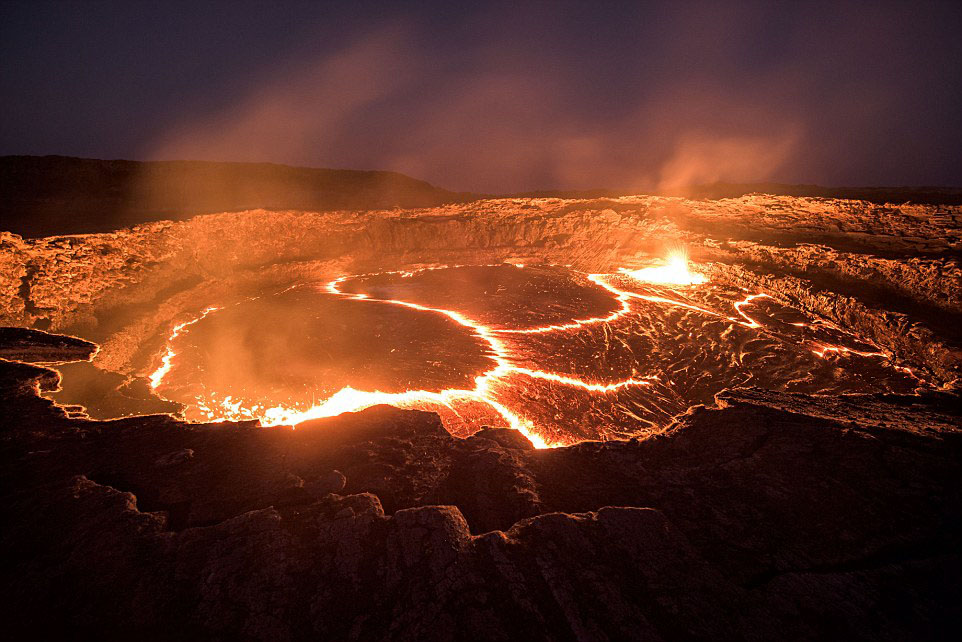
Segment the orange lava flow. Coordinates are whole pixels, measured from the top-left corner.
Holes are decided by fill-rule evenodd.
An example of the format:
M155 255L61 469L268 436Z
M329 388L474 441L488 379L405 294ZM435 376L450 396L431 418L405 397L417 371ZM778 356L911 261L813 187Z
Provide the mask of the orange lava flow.
M416 407L428 404L439 404L452 409L455 402L480 402L493 409L509 427L521 432L538 448L557 447L567 443L546 441L531 421L516 410L507 407L494 398L493 384L512 373L587 390L593 393L604 394L632 386L647 386L659 378L655 375L609 382L592 382L556 373L515 366L510 349L502 339L502 335L561 332L613 321L631 312L632 299L682 307L721 318L754 329L763 326L743 312L742 307L768 295L762 293L749 295L733 305L738 317L730 316L674 298L641 294L620 289L609 281L616 276L634 277L639 271L621 270L620 274L584 274L587 279L610 292L621 304L620 308L608 316L574 320L568 323L520 329L493 329L456 311L395 299L379 299L365 294L343 292L339 285L356 275L342 276L322 286L329 294L354 300L401 306L429 313L443 315L469 330L486 343L493 367L475 378L472 389L446 389L439 391L411 390L395 393L359 390L346 386L328 398L303 411L281 404L271 407L255 406L247 408L230 397L218 400L197 398L197 407L212 421L258 419L263 426L294 426L305 421L357 411L379 404L387 404L402 407ZM171 343L190 326L220 308L207 308L197 318L175 326L169 338L161 364L149 377L151 389L156 390L170 371L176 353ZM672 284L690 285L705 282L702 275L683 274L676 260L667 279ZM823 358L828 351L856 352L846 348L819 344L813 352ZM396 271L391 273L409 276L421 271L446 267L431 266L411 271ZM653 273L645 273L642 281L652 283ZM868 356L883 353L858 353Z
M167 342L166 351L161 360L161 365L149 375L150 387L156 389L171 369L173 359L176 355L172 345L173 341L184 332L187 327L196 323L207 317L211 313L222 308L218 307L208 307L197 317L174 326Z
M864 357L887 357L885 353L877 351L860 351L841 346L834 346L821 343L817 343L812 351L816 355L824 358L827 353L849 354L853 354Z

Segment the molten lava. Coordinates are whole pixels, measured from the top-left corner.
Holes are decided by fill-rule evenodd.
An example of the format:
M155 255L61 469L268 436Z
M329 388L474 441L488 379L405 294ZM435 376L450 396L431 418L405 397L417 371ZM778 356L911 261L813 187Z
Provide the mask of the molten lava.
M859 383L839 387L834 366L814 366L805 359L833 354L849 358L886 356L872 346L852 340L849 347L827 341L847 338L841 330L797 321L798 313L772 302L764 324L742 309L772 299L760 292L729 302L732 314L717 311L726 302L714 291L689 287L708 282L703 275L691 270L685 253L673 253L665 266L608 274L580 274L555 268L514 266L435 266L424 269L338 277L318 290L320 294L364 306L390 306L438 316L467 331L484 349L478 357L486 365L469 386L391 391L358 389L367 376L324 395L321 401L284 403L208 388L181 393L181 401L189 404L188 418L211 420L257 419L265 426L290 425L383 404L437 411L453 434L468 435L485 425L506 425L525 434L538 448L564 445L584 439L633 434L642 428L661 425L693 403L707 403L719 389L763 378L763 383L793 389L862 390ZM447 276L485 275L483 294L494 299L511 295L513 271L528 273L541 290L559 289L554 296L567 305L572 298L591 300L582 309L607 309L605 314L513 328L496 319L559 319L568 308L514 312L515 308L492 312L460 285L446 290L424 286ZM152 389L168 394L168 375L175 370L175 339L179 344L189 327L209 317L217 308L207 308L196 318L174 327L159 367L149 376ZM897 377L880 389L903 389L905 373L880 367L879 381ZM580 290L551 285L562 278L578 280ZM524 291L526 280L516 298L529 307L536 304ZM706 332L703 346L693 328ZM692 326L673 340L671 333ZM363 332L362 328L346 328L346 332Z
M176 353L172 346L172 342L180 336L188 326L192 325L204 319L211 313L221 308L212 306L205 309L199 316L174 326L168 339L165 353L161 359L161 365L153 372L149 375L150 387L155 390L172 368L172 361Z
M629 276L643 282L664 285L675 285L684 286L701 284L707 282L707 277L699 273L691 271L687 253L682 250L676 250L669 254L666 265L651 267L630 271L624 269L620 270Z

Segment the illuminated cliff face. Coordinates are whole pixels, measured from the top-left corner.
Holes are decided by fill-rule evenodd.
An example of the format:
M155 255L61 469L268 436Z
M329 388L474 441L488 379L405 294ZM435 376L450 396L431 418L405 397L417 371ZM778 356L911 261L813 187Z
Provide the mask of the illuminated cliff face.
M909 373L890 367L883 352L826 323L812 323L798 312L774 302L763 293L748 293L710 284L683 256L674 256L663 266L606 274L583 274L558 266L499 265L443 267L340 277L326 284L305 284L243 301L222 310L205 309L195 319L176 325L150 383L159 394L187 405L187 417L195 420L258 419L265 425L288 425L383 403L438 412L451 433L465 437L486 425L514 427L541 447L642 434L664 424L693 404L710 402L718 391L743 384L814 393L909 391L917 383Z
M6 324L55 330L94 341L101 347L91 363L64 366L64 391L49 394L62 404L81 404L97 419L183 409L193 419L248 418L278 425L384 402L437 411L453 434L468 435L483 425L519 427L542 445L627 436L660 429L694 404L710 404L723 388L746 386L814 393L908 391L919 385L958 386L962 269L954 259L962 244L962 208L874 206L865 202L755 196L719 201L640 197L590 200L504 199L418 210L319 213L254 211L211 215L97 235L26 240L6 235L0 243L0 314Z

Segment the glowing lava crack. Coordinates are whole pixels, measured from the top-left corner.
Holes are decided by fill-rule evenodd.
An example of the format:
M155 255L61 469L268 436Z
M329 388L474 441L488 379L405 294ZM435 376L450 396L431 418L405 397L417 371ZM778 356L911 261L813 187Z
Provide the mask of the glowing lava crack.
M334 416L346 412L357 411L378 404L388 404L403 407L435 402L450 407L454 400L468 400L484 403L496 411L510 427L521 432L540 448L564 445L559 443L547 443L535 430L531 423L491 397L490 388L492 382L510 373L516 373L583 389L592 392L607 393L629 386L647 385L657 377L627 379L611 383L595 383L553 373L519 367L512 364L508 348L496 335L500 332L510 333L512 330L498 331L474 321L455 311L431 307L400 300L374 298L364 294L343 293L338 286L353 276L343 276L327 284L325 288L328 293L354 300L390 304L446 316L484 340L489 347L495 367L476 377L474 390L448 389L438 392L412 390L396 393L357 390L348 386L343 388L328 399L305 410L298 410L279 405L270 408L246 410L229 396L214 405L198 399L199 406L207 410L211 421L253 418L253 413L260 409L259 418L264 426L295 425L311 419ZM176 353L171 344L185 329L219 308L208 308L197 318L175 326L160 367L150 375L151 388L158 389L172 366L172 360ZM554 326L528 329L523 332L543 332L604 322L621 316L630 310L626 303L618 313L608 317L575 321L569 326ZM386 272L408 276L414 272ZM589 275L594 280L604 275Z
M611 274L585 274L581 276L611 294L620 307L607 315L526 328L498 329L472 319L457 311L394 298L380 298L363 293L344 292L340 286L349 279L391 275L407 277L429 270L444 269L449 266L436 266L410 271L393 271L362 275L342 276L321 287L326 294L354 301L392 305L443 316L469 331L487 347L486 357L493 365L474 378L474 388L446 388L438 391L412 390L389 392L362 390L346 385L326 399L303 410L283 405L247 404L230 396L221 397L211 393L195 397L195 406L209 421L257 419L265 426L296 425L305 421L363 409L379 403L403 407L446 409L461 421L464 405L477 404L488 409L482 415L500 418L506 425L523 433L539 448L567 445L573 439L548 439L533 421L515 407L508 407L496 397L496 386L512 376L526 377L599 395L615 394L624 389L662 383L657 375L641 376L637 375L609 382L593 382L577 377L523 366L518 363L519 355L506 342L510 336L573 332L588 326L611 323L631 313L633 300L678 307L752 329L760 328L761 324L747 315L741 308L766 294L752 294L733 304L737 316L730 316L677 298L632 292L626 286L618 287L617 282L658 283L675 287L705 283L704 276L689 271L687 258L674 256L666 266ZM192 326L220 308L207 308L197 318L174 326L159 367L149 376L151 388L156 390L162 387L176 355L173 342ZM880 354L818 344L813 352L822 358L829 352L869 355ZM634 416L630 410L623 409L627 415Z
M174 326L168 340L165 353L161 359L161 366L156 369L149 377L150 385L152 389L157 389L172 367L172 361L176 354L171 343L184 332L186 328L204 319L211 313L222 308L212 306L207 308L198 316L188 321L178 324Z

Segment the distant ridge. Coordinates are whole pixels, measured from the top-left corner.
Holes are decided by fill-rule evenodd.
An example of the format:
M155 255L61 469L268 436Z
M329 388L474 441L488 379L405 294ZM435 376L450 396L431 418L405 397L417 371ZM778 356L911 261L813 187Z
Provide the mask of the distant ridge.
M147 222L166 219L180 220L199 214L252 209L321 211L429 207L488 198L492 195L449 191L396 172L305 168L277 164L194 161L155 161L103 160L56 156L20 156L0 156L0 228L29 238L110 231ZM962 188L938 187L830 187L768 183L737 184L715 183L658 192L662 195L702 199L734 198L752 193L864 200L875 203L912 203L942 205L962 205ZM592 189L588 190L544 190L501 195L507 197L594 199L637 194L637 190Z
M452 192L395 172L303 168L276 164L191 161L154 161L102 160L55 156L1 156L0 161L0 229L31 237L111 231L149 221L187 218L197 214L260 208L279 210L290 209L322 211L345 209L366 209L424 207L471 200L478 196Z
M862 200L878 204L893 203L900 204L909 202L918 204L941 205L962 205L962 188L930 186L915 187L911 186L895 187L829 187L807 184L757 183L746 184L720 183L708 184L663 191L662 194L668 196L681 196L693 199L709 199L734 198L753 193L761 193L786 196L849 199Z
M663 196L675 196L693 199L710 199L735 198L754 193L760 193L785 196L848 199L861 200L878 204L893 203L900 204L908 202L935 205L962 205L962 188L930 186L918 187L829 187L806 184L758 183L735 184L719 182L715 183L652 191L601 189L573 190L539 190L510 195L516 197L588 199L617 197L645 193Z

